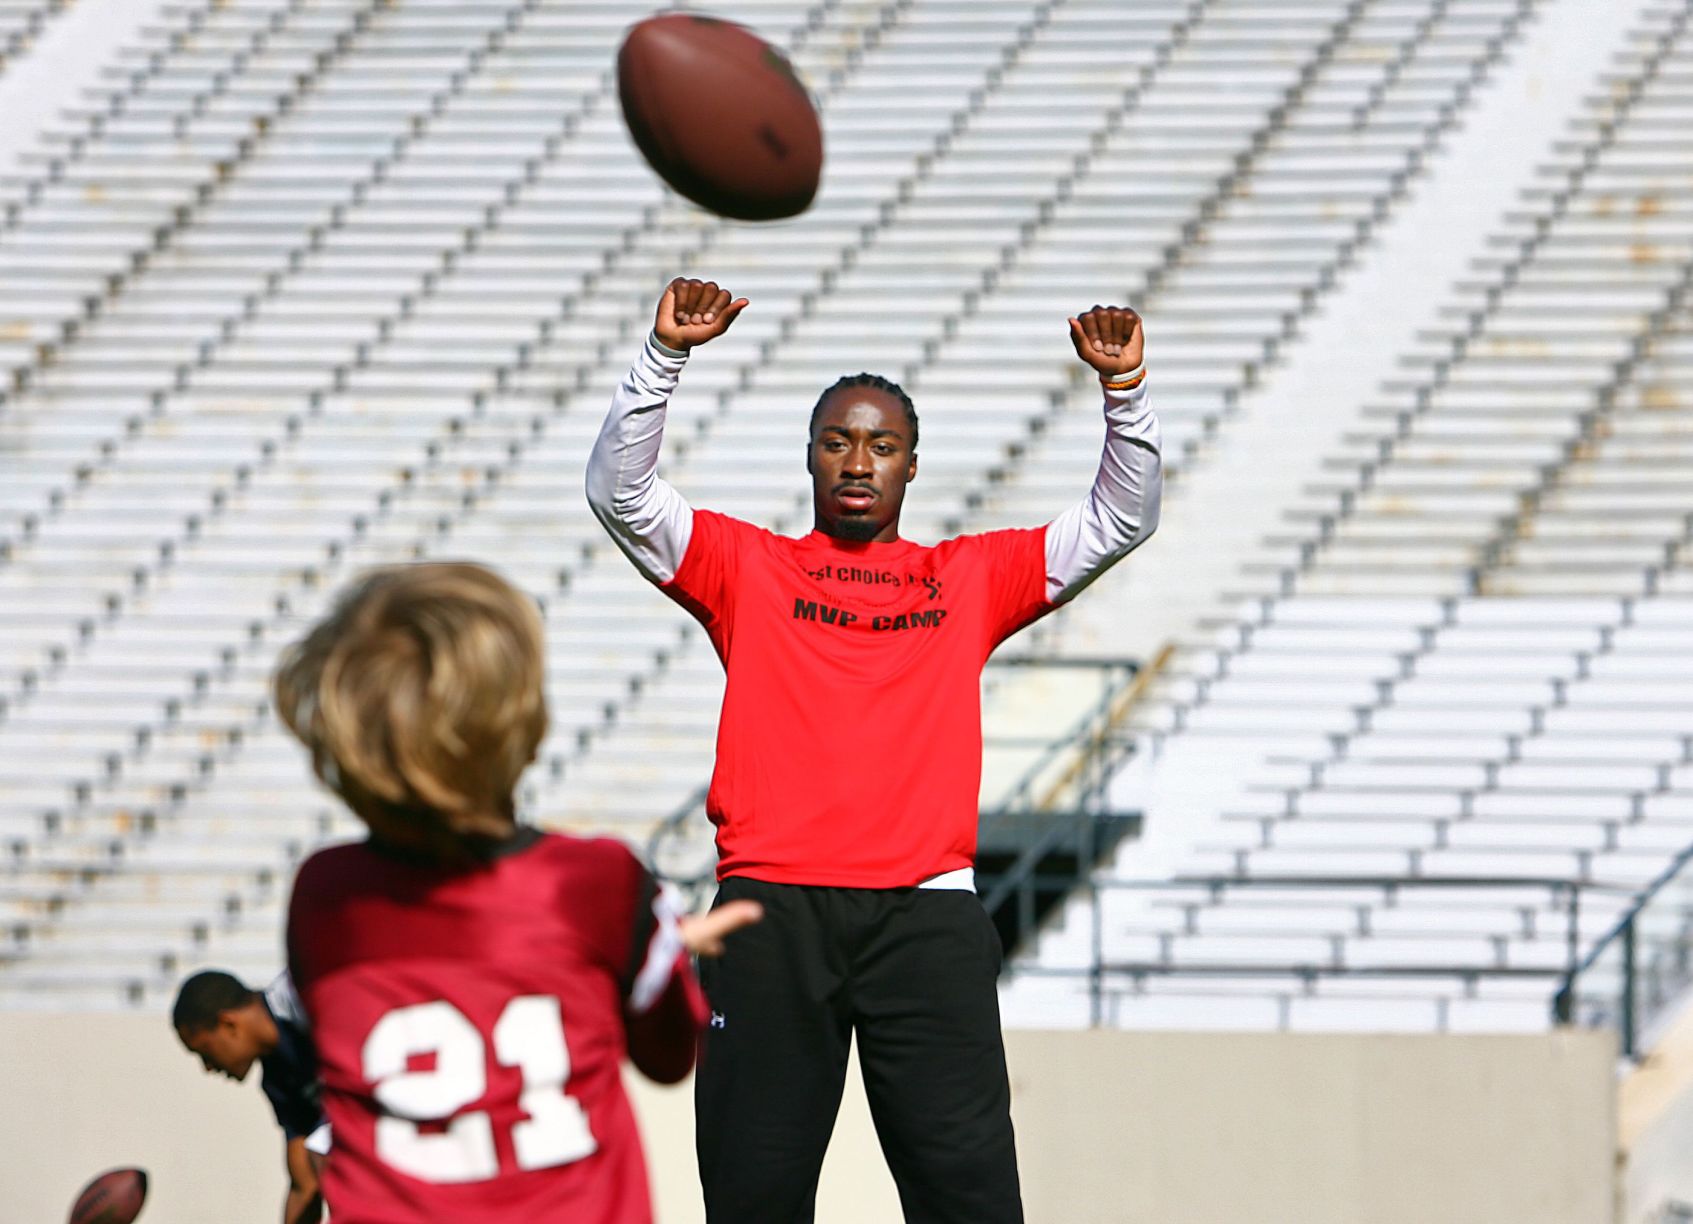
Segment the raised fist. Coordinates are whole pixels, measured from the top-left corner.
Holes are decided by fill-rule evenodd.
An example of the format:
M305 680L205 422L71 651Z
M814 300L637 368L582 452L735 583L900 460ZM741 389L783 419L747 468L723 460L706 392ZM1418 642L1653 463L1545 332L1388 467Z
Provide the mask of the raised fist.
M685 351L696 345L705 343L726 331L741 311L749 304L746 298L731 301L731 295L714 282L677 278L668 285L657 309L654 330L659 341L670 348Z
M1081 316L1068 319L1072 341L1079 357L1106 379L1135 371L1142 363L1144 355L1144 336L1140 316L1130 308L1096 305Z

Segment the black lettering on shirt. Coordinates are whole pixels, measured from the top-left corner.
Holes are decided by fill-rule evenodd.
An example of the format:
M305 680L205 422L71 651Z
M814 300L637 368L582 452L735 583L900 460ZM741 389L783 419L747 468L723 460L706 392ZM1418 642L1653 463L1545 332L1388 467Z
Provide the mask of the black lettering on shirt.
M939 627L946 615L946 609L930 609L895 615L883 615L874 617L870 626L873 632L895 632L910 629Z
M947 615L947 608L928 608L895 614L878 614L870 618L867 628L873 632L900 632L910 630L940 628ZM857 613L819 601L795 596L791 618L843 628L850 628L862 619Z
M793 619L817 621L844 628L850 626L859 619L858 614L817 601L810 601L797 596L794 602Z
M831 576L841 581L873 585L883 585L900 586L899 576L888 571L865 569L854 566L843 566L834 570Z
M908 586L921 583L927 592L928 599L933 600L940 598L942 587L941 579L931 574L912 572L907 572L904 583Z

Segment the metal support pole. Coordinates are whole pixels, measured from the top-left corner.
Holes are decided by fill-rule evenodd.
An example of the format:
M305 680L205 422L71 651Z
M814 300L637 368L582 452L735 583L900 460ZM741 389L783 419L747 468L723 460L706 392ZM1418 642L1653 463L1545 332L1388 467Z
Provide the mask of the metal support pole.
M1562 983L1553 1000L1553 1017L1555 1022L1561 1025L1567 1025L1573 1022L1575 1009L1575 996L1580 958L1579 923L1579 888L1572 884L1567 886L1568 895L1566 944L1567 948L1565 973Z
M1553 1017L1556 1024L1563 1025L1572 1023L1574 976L1567 976L1563 984L1553 997Z
M1623 929L1621 938L1623 965L1623 979L1620 1012L1620 1024L1623 1056L1633 1059L1635 1052L1636 929L1632 916Z
M1580 889L1572 884L1570 888L1569 916L1567 942L1568 970L1572 979L1580 957L1579 907Z
M1102 917L1100 906L1100 890L1092 870L1088 874L1088 884L1091 896L1092 931L1092 953L1090 969L1090 1027L1101 1028L1103 1021L1102 995L1103 959Z

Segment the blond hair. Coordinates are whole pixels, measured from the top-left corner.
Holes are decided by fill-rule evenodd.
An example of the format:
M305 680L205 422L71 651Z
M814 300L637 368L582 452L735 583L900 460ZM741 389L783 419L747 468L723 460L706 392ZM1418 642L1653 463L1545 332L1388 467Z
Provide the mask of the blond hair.
M536 604L488 569L468 563L425 563L384 568L368 573L343 594L333 612L282 655L273 681L277 714L311 753L314 770L381 838L441 858L462 858L477 842L509 834L514 816L513 792L546 732L547 716L542 688L545 660L542 626Z

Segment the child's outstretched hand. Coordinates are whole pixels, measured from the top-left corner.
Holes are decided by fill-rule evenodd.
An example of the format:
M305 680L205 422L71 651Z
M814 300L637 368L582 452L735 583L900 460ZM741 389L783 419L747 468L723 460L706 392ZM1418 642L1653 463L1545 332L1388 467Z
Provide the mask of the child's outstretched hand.
M763 908L758 902L742 899L727 902L703 915L683 917L678 923L685 945L692 954L705 957L717 957L723 954L725 938L736 931L761 921L763 917Z

